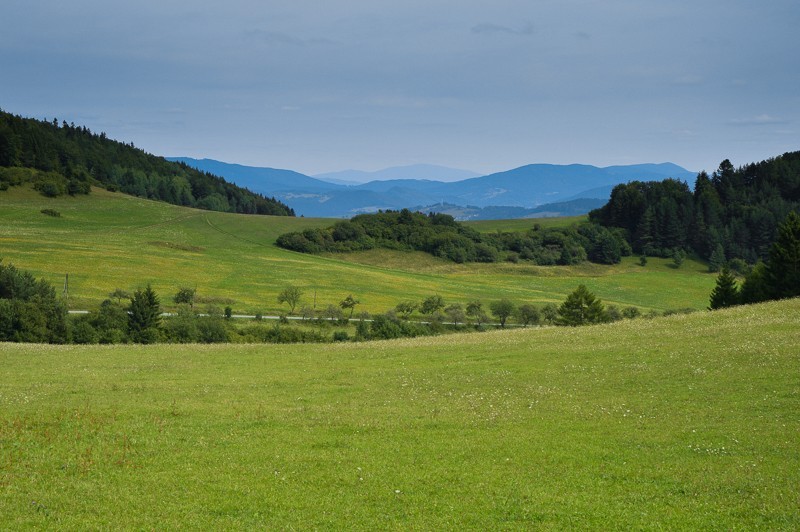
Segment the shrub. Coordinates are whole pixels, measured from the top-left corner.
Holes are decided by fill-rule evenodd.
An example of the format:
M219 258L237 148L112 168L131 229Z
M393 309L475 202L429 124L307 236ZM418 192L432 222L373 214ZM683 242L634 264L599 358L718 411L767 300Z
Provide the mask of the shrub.
M634 319L640 316L640 312L638 308L630 306L623 309L622 312L623 317L627 319Z
M350 338L348 333L345 331L336 331L333 335L333 341L336 342L344 342L349 341Z
M58 211L52 209L46 208L47 209L43 209L39 212L48 216L55 217L61 217L61 213Z
M617 306L613 305L609 305L606 309L606 317L608 321L619 321L623 319L623 315Z
M90 322L88 317L82 316L73 321L71 329L71 338L73 343L78 344L97 344L99 341L99 335L97 331Z
M56 197L61 195L65 192L62 187L60 187L58 183L51 181L47 181L36 184L35 189L43 195L47 197Z

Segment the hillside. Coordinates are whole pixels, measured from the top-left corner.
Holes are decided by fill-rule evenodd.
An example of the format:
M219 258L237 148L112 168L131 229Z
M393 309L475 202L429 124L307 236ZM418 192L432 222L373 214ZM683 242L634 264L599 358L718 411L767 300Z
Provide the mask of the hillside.
M559 303L579 284L586 283L605 303L649 309L705 308L715 281L705 265L689 260L677 271L668 260L652 259L644 269L632 257L615 266L588 265L552 267L505 263L458 265L420 253L378 250L332 256L305 255L276 248L274 242L281 233L329 226L334 220L284 217L257 217L205 211L174 206L95 188L90 195L45 198L28 187L14 187L0 194L0 258L51 282L55 287L63 287L65 273L69 273L69 302L72 309L94 309L116 288L132 291L151 282L166 304L180 286L197 287L198 295L219 305L231 305L235 311L249 314L282 312L276 296L290 282L303 288L305 304L311 304L315 294L318 308L337 303L351 292L363 302L357 311L383 312L405 299L419 300L438 293L448 302L491 301L505 296L520 303ZM529 230L535 222L521 220L501 226ZM474 227L500 228L496 222L481 222ZM57 218L40 213L47 208L62 214ZM547 227L568 221L552 220L542 224Z
M580 328L551 328L360 344L320 346L81 346L3 345L0 349L0 482L0 521L7 528L378 529L534 529L797 530L800 526L800 457L796 440L800 427L797 375L800 371L800 300L791 300L715 312Z
M35 183L46 195L88 193L91 185L98 185L111 190L119 190L135 196L164 201L173 204L226 212L268 215L295 215L290 207L276 200L229 183L219 176L197 170L147 153L128 144L108 139L104 133L95 133L86 128L54 119L50 122L16 116L0 110L0 193L10 186L25 183Z

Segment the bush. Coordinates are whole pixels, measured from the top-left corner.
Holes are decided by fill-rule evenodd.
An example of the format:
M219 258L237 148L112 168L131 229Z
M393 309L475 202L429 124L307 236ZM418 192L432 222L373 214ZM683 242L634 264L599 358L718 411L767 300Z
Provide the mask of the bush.
M204 343L224 343L229 341L227 329L223 320L217 317L202 317L197 320L198 341Z
M197 324L198 318L188 305L182 303L178 309L176 315L166 318L164 326L166 340L178 343L192 343L198 341L199 333Z
M622 312L623 317L627 319L634 319L640 316L641 314L638 308L630 306L623 309Z
M610 321L614 322L615 321L619 321L623 319L623 315L617 306L613 305L609 305L606 309L606 318Z
M388 339L399 338L403 336L403 332L398 323L394 322L384 315L376 315L373 319L370 328L370 338L375 339Z
M350 340L349 334L345 331L336 331L333 335L333 341L336 342L346 342Z
M43 196L50 197L57 197L65 193L65 187L59 183L52 181L48 180L37 183L34 187L34 189L40 192Z
M48 216L55 217L61 217L61 213L58 211L52 209L46 208L47 209L43 209L39 212Z
M82 316L73 321L71 329L71 338L73 343L78 344L97 344L99 341L99 335L96 329L91 324L88 317Z

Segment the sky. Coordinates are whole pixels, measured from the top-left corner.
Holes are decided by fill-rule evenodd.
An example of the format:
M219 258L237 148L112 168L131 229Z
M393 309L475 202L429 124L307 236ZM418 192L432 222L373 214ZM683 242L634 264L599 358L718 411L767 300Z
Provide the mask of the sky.
M333 0L321 1L191 0L3 0L0 10L0 109L28 117L68 120L160 155L211 158L233 163L293 169L310 175L347 169L375 170L391 166L428 163L489 173L533 163L613 165L671 161L693 171L713 170L727 157L737 166L800 149L800 3L795 0L449 0Z

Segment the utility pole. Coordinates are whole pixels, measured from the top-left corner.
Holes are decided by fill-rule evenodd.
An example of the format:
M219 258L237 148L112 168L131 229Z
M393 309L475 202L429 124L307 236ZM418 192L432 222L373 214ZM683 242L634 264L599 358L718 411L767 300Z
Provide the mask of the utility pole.
M68 289L68 281L69 277L67 272L65 275L64 287L63 292L63 296L68 307L68 296L69 298Z

